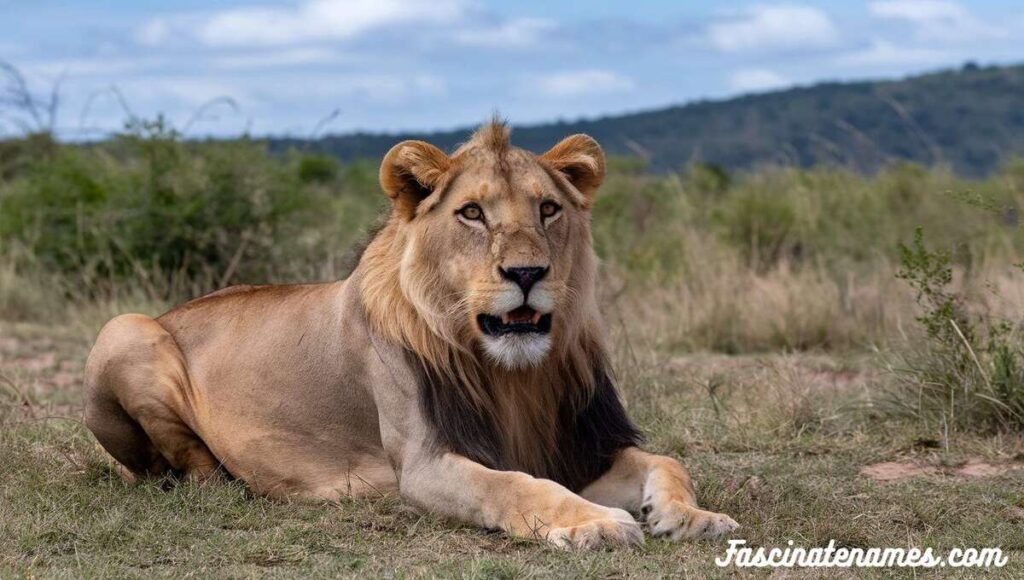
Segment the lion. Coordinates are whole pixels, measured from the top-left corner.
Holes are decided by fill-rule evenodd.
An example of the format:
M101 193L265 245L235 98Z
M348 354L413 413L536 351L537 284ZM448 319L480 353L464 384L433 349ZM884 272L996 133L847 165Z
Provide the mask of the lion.
M641 435L628 417L613 383L595 292L595 263L589 215L605 172L604 153L596 141L585 135L571 135L540 156L510 145L508 127L497 121L486 124L451 155L423 141L398 142L381 161L380 184L392 207L347 279L331 283L232 287L198 298L155 318L137 314L120 315L103 326L87 361L85 422L105 450L135 476L194 480L241 479L256 493L275 498L325 500L396 493L420 509L485 528L574 548L642 544L641 518L651 534L676 540L719 537L739 527L729 516L700 509L689 474L678 460L640 450Z

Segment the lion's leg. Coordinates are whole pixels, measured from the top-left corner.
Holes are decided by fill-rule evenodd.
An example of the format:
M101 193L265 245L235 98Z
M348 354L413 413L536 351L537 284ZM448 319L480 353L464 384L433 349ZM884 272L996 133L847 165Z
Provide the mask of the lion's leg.
M143 476L161 476L171 471L171 467L153 444L140 425L127 414L116 401L106 397L97 397L89 400L86 409L85 422L102 446L125 468L133 474Z
M403 496L431 511L490 529L501 529L514 536L543 539L563 547L593 548L603 544L634 545L643 543L643 533L631 515L620 509L601 506L586 500L553 481L535 478L524 473L492 470L459 455L446 453L439 456L426 456L403 465L400 487Z
M175 472L194 479L205 480L217 475L219 463L202 441L182 419L186 414L186 394L190 386L184 358L173 339L154 319L140 315L123 315L112 320L102 329L88 360L86 370L86 423L104 448L119 462L137 475L152 476Z
M633 513L639 513L644 518L651 533L656 536L667 536L674 540L720 537L740 527L730 516L699 509L689 474L680 462L669 457L650 454L634 447L625 449L618 453L612 466L602 477L585 488L580 494L585 498L602 505L622 508Z

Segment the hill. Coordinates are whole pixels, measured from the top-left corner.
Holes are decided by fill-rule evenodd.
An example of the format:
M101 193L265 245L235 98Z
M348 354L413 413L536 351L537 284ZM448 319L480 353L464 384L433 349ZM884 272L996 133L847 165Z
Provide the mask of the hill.
M949 164L959 175L974 177L988 174L1009 156L1024 153L1024 66L984 67L969 64L960 69L927 74L893 81L833 82L718 101L704 101L645 112L585 120L515 127L515 143L529 149L542 151L569 133L584 132L596 137L611 154L645 156L653 170L665 171L697 160L735 170L767 164L799 165L835 164L870 173L893 161L906 160L928 165ZM315 140L271 139L270 146L275 152L296 146L346 159L380 157L397 141L408 138L423 139L449 150L467 137L469 128L432 133L376 134L362 133L328 136Z

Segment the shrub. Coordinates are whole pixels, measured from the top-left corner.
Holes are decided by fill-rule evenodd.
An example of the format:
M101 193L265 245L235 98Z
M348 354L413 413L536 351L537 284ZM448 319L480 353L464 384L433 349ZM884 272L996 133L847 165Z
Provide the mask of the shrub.
M952 290L953 271L949 252L929 251L924 242L922 229L918 228L910 245L900 245L901 269L897 275L913 288L922 311L917 317L924 330L924 342L904 355L898 366L891 366L901 388L895 393L898 411L911 414L933 425L938 423L965 430L1024 427L1024 349L1018 333L1009 322L988 320L970 312L963 295Z
M334 180L338 173L339 165L336 159L323 155L306 155L301 158L299 162L298 173L300 181L304 183L309 183L313 182L322 183L326 183Z
M790 199L784 196L776 195L775 191L753 189L734 195L717 215L728 241L742 250L750 266L762 271L774 266L785 257L798 257L803 247L797 239L797 211Z
M687 187L697 193L714 196L721 195L728 191L732 185L732 178L727 169L719 165L711 163L693 163L684 174Z
M201 143L187 143L161 119L135 123L110 143L92 147L60 147L51 158L40 158L4 187L0 199L0 241L21 246L40 269L82 278L97 290L125 279L140 281L161 296L181 289L185 294L199 293L238 280L264 281L289 276L289 263L302 249L302 231L326 227L333 199L329 182L335 178L332 165L316 162L311 166L308 158L293 160L268 157L261 145L247 140Z

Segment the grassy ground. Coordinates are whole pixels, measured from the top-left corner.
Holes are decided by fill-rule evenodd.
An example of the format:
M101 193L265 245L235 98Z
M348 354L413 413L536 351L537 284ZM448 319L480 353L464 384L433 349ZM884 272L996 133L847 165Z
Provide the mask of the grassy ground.
M417 513L393 497L334 505L291 505L252 497L241 484L199 487L185 483L165 491L158 482L127 486L80 421L80 374L90 343L89 330L3 322L0 333L0 575L35 576L266 576L446 576L478 578L652 576L697 577L726 574L713 563L725 550L723 542L677 544L651 539L640 549L568 554L536 542L514 540ZM755 546L822 546L830 540L849 547L1002 547L1010 561L995 577L1019 577L1024 571L1024 468L1024 444L1012 436L953 435L945 439L915 424L879 420L874 411L884 378L870 357L811 355L726 356L709 354L657 355L640 343L618 353L623 390L634 415L651 437L650 448L683 457L695 475L703 503L731 515L744 526L737 535ZM862 468L883 462L915 466L921 474L884 483L861 473ZM789 573L795 577L818 577L816 570ZM987 464L986 468L963 471L962 465Z
M738 535L755 547L820 546L831 540L849 547L1003 547L1011 562L992 576L1024 577L1024 270L1013 265L1024 261L1024 160L1012 161L984 180L964 181L946 169L896 165L869 177L834 167L771 168L735 175L699 164L661 175L648 174L637 160L613 159L593 212L594 244L604 266L598 286L611 330L621 390L654 450L682 457L693 470L704 505L731 515L743 525ZM386 204L377 184L376 162L346 164L298 151L276 157L250 139L208 143L186 142L161 120L132 124L123 135L88 146L63 145L44 135L0 141L0 576L250 575L535 577L722 575L713 560L725 552L725 543L672 544L651 540L641 549L575 555L417 514L395 498L330 505L288 505L251 497L242 486L124 485L79 418L82 364L102 322L124 311L153 312L228 284L332 280L346 275L350 250ZM918 227L928 251L908 252ZM926 334L918 317L937 324ZM788 575L820 577L814 569Z

